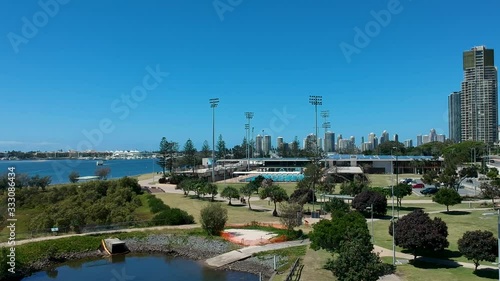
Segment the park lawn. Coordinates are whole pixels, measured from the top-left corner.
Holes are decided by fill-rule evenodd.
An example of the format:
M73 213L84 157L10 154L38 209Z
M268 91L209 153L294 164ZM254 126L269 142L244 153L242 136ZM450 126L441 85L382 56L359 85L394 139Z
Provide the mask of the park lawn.
M141 221L150 220L153 218L153 214L150 212L149 205L147 199L147 194L138 195L139 199L140 198L142 205L139 207L135 209L133 215L138 218L136 219Z
M272 223L280 222L278 218L272 216L272 211L266 210L265 211L259 210L249 210L247 205L241 205L238 200L233 200L233 206L229 206L226 202L222 202L223 206L227 208L228 212L228 224L236 224L249 223L253 221ZM200 222L200 212L202 208L208 204L214 203L209 201L208 197L205 199L198 199L190 196L186 197L181 194L156 194L154 195L163 200L165 204L173 208L178 208L184 210L194 217L196 222ZM263 201L265 200L252 201L251 204L253 208L263 204L258 201Z
M304 245L305 246L300 246L287 248L283 249L260 252L253 255L259 259L265 260L269 260L274 258L274 256L279 256L282 260L277 264L277 268L278 274L275 275L275 278L272 279L273 281L284 280L286 277L297 258L303 258L306 253L308 246Z
M410 264L398 265L395 273L404 281L425 281L429 280L450 281L483 281L486 279L498 279L498 274L496 270L478 270L477 274L474 274L472 269L460 267L454 268L444 267L439 265L422 262L418 262ZM389 264L392 264L392 257L381 257L382 261Z
M415 179L419 179L423 176L422 175L414 174L401 174L397 176L394 174L367 174L368 178L370 181L370 185L373 187L383 187L390 186L393 184L391 183L396 183L396 178L400 179L409 178Z
M32 235L29 229L30 220L40 212L36 209L32 209L16 208L15 218L18 220L15 223L16 227L15 231L16 235L16 240L31 238ZM0 233L0 242L4 242L8 241L10 231L7 227L3 227ZM6 226L10 223L6 222L5 225Z
M332 257L330 253L325 250L320 250L316 251L308 247L305 255L302 261L304 268L303 268L300 280L305 280L326 281L337 280L331 271L324 269L323 267L326 263L328 259Z
M297 184L296 182L283 182L285 183L276 182L275 184L285 189L288 195L291 195L296 188ZM219 193L221 193L223 189L227 186L232 186L238 189L238 190L242 187L248 183L223 183L219 182L215 184L219 187L218 188Z
M448 225L448 240L450 244L448 248L443 253L436 253L431 257L442 258L448 258L457 261L472 263L471 262L459 254L457 242L459 238L461 238L466 231L479 230L487 230L493 232L496 237L497 229L497 216L483 216L484 210L476 210L478 211L464 212L455 212L451 211L451 214L440 213L434 214L430 214L430 218L439 217ZM375 233L374 244L387 249L392 249L392 236L389 235L388 230L390 224L389 220L379 220L374 222L373 228ZM401 252L404 250L396 246L396 251ZM371 230L371 224L369 219L368 222L368 226ZM486 265L490 265L490 263L483 263Z

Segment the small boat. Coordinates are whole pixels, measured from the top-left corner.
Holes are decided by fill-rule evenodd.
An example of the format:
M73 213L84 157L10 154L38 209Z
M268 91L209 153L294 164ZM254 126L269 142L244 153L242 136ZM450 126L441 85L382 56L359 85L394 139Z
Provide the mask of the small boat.
M101 166L105 163L104 162L103 160L99 160L97 161L96 162L96 166Z

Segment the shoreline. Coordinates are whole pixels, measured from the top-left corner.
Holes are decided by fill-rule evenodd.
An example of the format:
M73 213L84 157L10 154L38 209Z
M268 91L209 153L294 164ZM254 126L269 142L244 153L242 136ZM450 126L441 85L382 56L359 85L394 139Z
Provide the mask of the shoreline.
M225 253L234 249L235 244L226 241L197 236L189 236L181 234L152 234L144 238L131 238L123 239L130 251L129 255L169 255L175 257L184 257L199 262L203 266L208 268L204 261L209 258ZM45 258L28 265L21 270L16 272L17 273L13 280L21 280L37 272L44 271L48 269L61 266L67 262L88 259L102 259L108 256L96 249L92 251L59 254L52 258ZM225 270L245 272L257 275L262 274L263 280L269 280L273 274L272 263L266 262L253 257L232 263L219 268L210 267L217 270Z

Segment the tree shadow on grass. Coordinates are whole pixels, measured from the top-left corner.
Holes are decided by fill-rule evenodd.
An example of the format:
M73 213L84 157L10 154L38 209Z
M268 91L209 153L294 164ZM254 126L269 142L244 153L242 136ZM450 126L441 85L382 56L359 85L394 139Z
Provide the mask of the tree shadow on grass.
M419 207L405 207L403 206L398 209L401 211L406 211L411 212L417 210L422 210L425 208Z
M414 260L410 260L410 264L417 268L424 269L451 269L461 267L461 265L453 261L449 260L445 260L439 263L434 262L432 259L418 257L418 258Z
M447 211L443 212L440 212L447 215L467 215L471 214L471 212L465 211L452 211L446 212Z
M264 209L258 209L252 208L251 211L256 212L272 212L272 210Z
M447 249L445 249L440 251L425 252L421 252L419 253L419 257L417 257L417 261L420 258L425 257L430 259L449 260L451 261L449 262L455 262L449 259L457 258L462 256L460 252L458 251L454 251ZM402 250L402 252L408 254L412 254L410 251L406 250Z
M478 269L475 273L474 271L474 275L479 276L477 277L492 279L498 280L499 276L498 270L494 269L490 269L488 268L486 269Z

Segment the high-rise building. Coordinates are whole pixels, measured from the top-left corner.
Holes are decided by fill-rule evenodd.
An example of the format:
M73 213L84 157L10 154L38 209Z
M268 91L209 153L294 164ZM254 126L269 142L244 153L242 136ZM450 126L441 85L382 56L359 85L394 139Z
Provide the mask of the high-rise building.
M256 136L256 151L257 155L262 156L263 154L263 138L260 134Z
M268 155L269 155L271 148L271 136L269 135L265 135L263 139L263 154L267 156Z
M449 95L448 100L448 110L449 132L449 137L453 142L457 143L461 142L461 92L454 92Z
M436 141L439 142L445 142L446 138L444 134L438 134L437 137Z
M428 135L423 135L422 138L422 143L425 144L431 142L430 136Z
M314 150L315 152L316 146L315 148L316 142L316 136L312 133L308 135L305 140L305 149L310 150Z
M394 134L393 141L398 142L399 142L399 138L398 134Z
M340 141L342 140L342 134L339 134L339 136L337 138L336 150L337 152L340 145Z
M332 132L329 131L325 133L324 149L326 153L334 152L335 150L335 134Z
M434 142L438 141L437 138L437 134L435 129L431 129L430 131L429 138L429 142Z
M422 145L423 143L423 136L421 135L417 135L417 147Z
M413 141L412 139L408 139L404 141L404 145L406 148L410 148L413 147Z
M284 144L284 140L283 137L277 137L277 144L276 148L279 150L281 150L282 149Z
M390 141L389 136L389 134L385 129L382 133L382 134L380 138L380 144L381 144L385 142Z
M480 141L487 143L494 143L498 141L498 135L497 131L498 125L498 86L497 69L494 65L494 49L488 49L484 46L473 47L471 50L463 52L463 63L464 79L461 86L461 141L469 140Z

